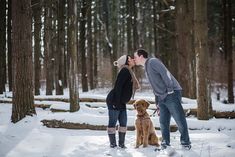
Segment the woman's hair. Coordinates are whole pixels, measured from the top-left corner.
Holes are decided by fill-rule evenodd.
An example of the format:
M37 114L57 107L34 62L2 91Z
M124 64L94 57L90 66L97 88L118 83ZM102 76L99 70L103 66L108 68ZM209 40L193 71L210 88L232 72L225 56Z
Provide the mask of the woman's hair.
M129 65L128 61L129 57L130 57L132 56L128 55L127 54L126 59L125 65Z
M142 56L141 55L145 58L148 58L148 52L146 50L142 49L139 49L136 51L138 56Z

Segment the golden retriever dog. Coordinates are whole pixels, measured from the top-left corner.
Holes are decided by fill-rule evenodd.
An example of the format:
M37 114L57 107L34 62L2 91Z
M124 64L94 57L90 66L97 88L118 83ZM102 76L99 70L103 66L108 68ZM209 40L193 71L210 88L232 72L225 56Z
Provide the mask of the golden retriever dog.
M137 117L135 121L136 135L136 148L143 144L143 147L147 147L148 145L152 145L159 146L158 139L157 135L156 137L155 129L149 115L146 110L149 107L150 103L142 99L139 100L136 100L133 105L134 105L134 107L137 111Z

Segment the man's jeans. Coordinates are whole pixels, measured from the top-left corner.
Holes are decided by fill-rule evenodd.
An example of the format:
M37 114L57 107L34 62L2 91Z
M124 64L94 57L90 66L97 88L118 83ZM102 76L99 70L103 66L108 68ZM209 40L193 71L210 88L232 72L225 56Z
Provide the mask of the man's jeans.
M189 137L187 124L184 111L182 106L181 103L181 91L177 90L178 91L174 91L174 93L167 95L167 97L163 100L159 101L160 113L160 126L163 139L162 141L162 145L170 145L170 124L171 114L174 119L178 127L179 131L181 134L180 140L182 145L187 145L191 144Z
M108 127L111 128L115 127L118 119L119 122L120 127L126 127L127 125L127 114L126 110L108 110L109 118Z

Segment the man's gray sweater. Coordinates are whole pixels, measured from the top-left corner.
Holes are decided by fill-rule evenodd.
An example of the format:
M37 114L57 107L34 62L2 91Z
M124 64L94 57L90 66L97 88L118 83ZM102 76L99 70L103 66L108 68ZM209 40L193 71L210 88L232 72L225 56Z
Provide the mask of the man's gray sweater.
M182 90L181 86L171 73L168 70L162 62L157 58L148 58L145 63L145 73L153 89L155 95L157 96L158 100L159 101L163 100L166 97L168 93L171 93L175 91L173 90Z

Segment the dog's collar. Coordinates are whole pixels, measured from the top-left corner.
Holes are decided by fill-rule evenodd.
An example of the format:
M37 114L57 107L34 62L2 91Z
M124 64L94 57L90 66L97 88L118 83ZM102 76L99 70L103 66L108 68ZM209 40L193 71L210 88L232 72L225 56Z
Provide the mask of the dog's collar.
M150 117L148 113L146 111L145 113L141 115L137 115L138 118L141 119L150 119Z

